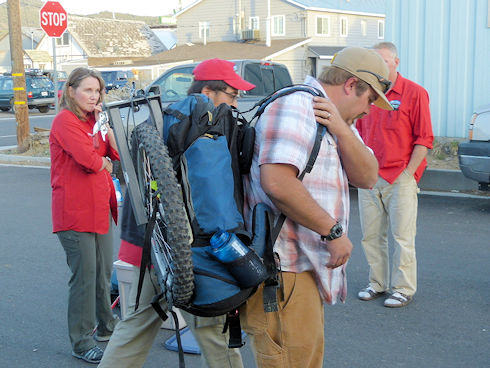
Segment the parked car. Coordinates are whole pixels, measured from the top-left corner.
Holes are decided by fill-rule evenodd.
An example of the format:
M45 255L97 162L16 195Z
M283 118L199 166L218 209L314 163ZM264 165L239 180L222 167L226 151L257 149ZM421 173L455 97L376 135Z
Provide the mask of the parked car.
M117 70L115 71L102 71L101 74L105 82L106 92L108 92L113 89L117 89L126 86L128 86L130 81L134 80L134 76L132 72L128 71Z
M250 108L261 99L278 89L292 84L291 76L286 66L282 64L265 61L255 60L232 60L236 66L236 72L244 79L254 84L256 87L249 91L240 91L238 99L238 110L244 111ZM185 97L189 88L193 81L193 77L192 72L199 63L194 63L176 66L166 71L146 88L147 92L153 85L158 85L160 91L162 104L164 107L172 103Z
M57 80L60 81L66 81L68 78L68 76L66 72L64 71L57 71L56 74ZM54 70L43 70L42 73L46 76L54 83L54 80L55 74Z
M27 101L29 109L37 108L42 113L46 113L50 110L50 106L54 103L54 97L55 89L53 84L49 78L38 72L27 72L25 76L26 80L26 87ZM0 110L6 111L13 109L14 103L13 77L7 73L0 77Z
M477 108L472 117L469 128L468 141L460 143L458 147L458 155L460 167L463 175L478 182L480 190L488 191L490 182L490 104Z

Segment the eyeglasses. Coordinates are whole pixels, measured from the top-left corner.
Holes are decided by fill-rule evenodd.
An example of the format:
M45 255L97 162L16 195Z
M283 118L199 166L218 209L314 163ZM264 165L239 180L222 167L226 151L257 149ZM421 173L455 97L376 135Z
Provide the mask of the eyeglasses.
M383 93L386 93L389 89L390 88L392 83L388 80L382 76L378 74L367 70L362 70L360 69L356 71L359 72L363 72L368 73L375 76L381 85L383 85L384 89L383 88Z
M230 97L232 101L236 101L238 97L238 94L236 94L224 91L225 90L221 90L218 92L221 92L225 94Z

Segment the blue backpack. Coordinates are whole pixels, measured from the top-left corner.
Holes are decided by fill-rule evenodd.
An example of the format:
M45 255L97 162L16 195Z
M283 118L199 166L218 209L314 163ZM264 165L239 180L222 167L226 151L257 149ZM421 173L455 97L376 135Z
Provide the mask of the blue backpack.
M267 278L267 274L262 273L253 286L242 288L228 270L235 265L225 265L214 258L210 249L210 238L221 229L237 236L248 247L251 243L251 236L245 229L242 211L243 207L243 190L240 166L240 152L244 129L244 125L240 125L236 113L226 103L216 107L209 98L201 94L192 94L166 108L163 113L163 139L173 163L173 167L182 191L183 200L192 231L193 241L191 247L194 278L194 294L189 304L176 306L198 316L219 316L236 309L255 291L257 286Z
M270 210L265 204L258 204L253 212L252 229L245 230L243 215L244 194L241 175L247 175L251 166L255 137L254 125L268 104L280 97L300 90L320 97L321 92L311 87L302 85L284 88L257 103L258 108L250 124L232 107L225 104L215 107L212 101L203 94L193 94L167 107L163 112L163 122L155 124L164 141L182 192L182 196L193 237L191 247L193 275L193 295L187 303L173 302L175 306L198 316L208 317L228 314L226 328L230 328L230 347L242 347L240 327L237 310L256 290L258 285L265 281L264 298L264 310L269 311L277 310L276 290L279 285L273 245L285 219L282 215L274 225ZM248 254L259 258L265 266L265 272L259 273L254 283L244 286L236 280L230 271L237 264L223 264L211 255L210 238L221 229L234 234L251 250ZM316 159L325 127L318 126L317 138L305 171L300 175L300 179L310 171ZM163 313L157 309L158 305L153 304L158 313L165 319Z

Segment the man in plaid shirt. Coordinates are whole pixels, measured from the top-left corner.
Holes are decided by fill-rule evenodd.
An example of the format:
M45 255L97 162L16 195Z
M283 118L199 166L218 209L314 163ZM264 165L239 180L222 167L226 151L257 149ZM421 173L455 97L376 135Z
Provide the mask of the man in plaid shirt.
M348 184L363 188L370 188L376 183L378 164L370 149L366 147L353 125L354 120L369 113L371 103L388 110L392 109L383 93L389 89L388 70L383 60L376 52L363 48L349 47L337 54L318 79L307 77L304 83L323 91L327 98L314 97L306 92L297 92L278 99L268 106L256 125L256 140L251 171L244 184L246 197L245 210L247 225L251 223L251 214L256 203L267 203L278 217L281 212L288 216L273 248L279 254L283 297L279 299L279 311L264 313L262 285L241 310L242 326L251 339L258 367L322 367L324 347L324 319L323 302L334 304L338 298L344 302L346 291L345 265L351 254L352 244L347 235L349 208L349 195ZM297 176L304 170L315 140L317 121L327 127L328 131L322 140L319 153L312 171L301 181Z

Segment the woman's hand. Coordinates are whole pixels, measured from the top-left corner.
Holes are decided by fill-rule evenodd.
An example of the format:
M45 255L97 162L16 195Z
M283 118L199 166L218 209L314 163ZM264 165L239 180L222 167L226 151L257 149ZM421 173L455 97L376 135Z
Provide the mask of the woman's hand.
M95 118L97 121L99 117L99 113L102 112L102 103L100 103L95 106L94 111Z
M323 97L314 97L313 101L314 101L313 105L315 117L317 122L327 127L330 133L337 136L342 134L342 132L349 128L348 124L343 120L335 105L328 99Z
M111 160L105 157L102 157L103 163L101 169L98 171L106 170L110 173L108 174L112 174L113 169L113 165Z

